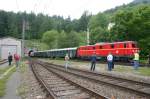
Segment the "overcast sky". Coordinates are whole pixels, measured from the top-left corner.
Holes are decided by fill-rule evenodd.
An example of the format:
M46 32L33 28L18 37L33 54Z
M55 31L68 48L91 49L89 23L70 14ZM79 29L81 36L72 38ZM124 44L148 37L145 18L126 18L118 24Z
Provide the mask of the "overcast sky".
M56 15L64 16L65 18L69 16L71 17L71 19L77 18L81 18L80 17L85 10L87 10L93 14L98 14L96 13L101 12L111 8L113 8L120 5L129 3L134 0L0 0L0 8L1 10L17 12L20 11L22 12L25 11L29 13L32 11L33 12L37 14L37 13L41 13L51 15L49 16Z

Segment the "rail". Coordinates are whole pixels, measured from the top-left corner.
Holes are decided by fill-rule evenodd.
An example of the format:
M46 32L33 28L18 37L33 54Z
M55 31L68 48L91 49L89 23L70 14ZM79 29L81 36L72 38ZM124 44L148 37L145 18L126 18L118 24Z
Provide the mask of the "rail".
M38 65L39 64L49 71L58 76L62 79L66 81L67 83L68 81L71 85L75 86L84 92L88 92L90 96L94 97L98 97L95 99L99 98L97 99L109 99L105 96L103 96L85 87L81 86L81 85L74 82L68 79L64 76L61 75L53 70L51 70L51 69L46 67L45 64L40 64L39 62L35 62L34 60L32 67L32 70L34 74L38 81L39 81L46 91L48 93L49 97L53 97L51 98L56 99L59 97L55 95L57 94L54 94L53 90L49 88L51 87L46 83L45 82L42 78L41 76L40 78L40 76L36 70L34 66L34 65Z
M99 73L94 73L89 71L81 70L73 68L69 68L69 70L65 72L67 72L71 74L82 76L84 78L88 78L95 81L95 82L99 82L105 84L112 85L116 87L122 88L122 89L130 91L134 93L139 94L146 97L150 97L150 83L146 82L132 80L116 77L111 75L107 75ZM61 71L65 71L64 67L63 67L59 65L55 65L50 63L42 62L41 61L38 63L42 64L44 63L46 65L50 67L55 69L59 69Z

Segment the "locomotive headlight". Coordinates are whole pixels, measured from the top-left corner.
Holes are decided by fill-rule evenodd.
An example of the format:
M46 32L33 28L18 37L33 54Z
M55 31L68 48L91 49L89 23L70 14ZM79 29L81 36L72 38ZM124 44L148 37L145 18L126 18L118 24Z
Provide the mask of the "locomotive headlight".
M116 50L116 54L118 54L118 50Z

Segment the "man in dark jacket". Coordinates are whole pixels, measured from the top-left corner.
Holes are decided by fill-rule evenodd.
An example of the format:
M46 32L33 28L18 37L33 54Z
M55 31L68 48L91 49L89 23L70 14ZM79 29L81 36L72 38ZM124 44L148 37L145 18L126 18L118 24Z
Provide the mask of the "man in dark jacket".
M96 53L94 52L91 58L91 71L94 71L95 69L96 62L97 56L96 58Z
M8 57L9 67L11 64L12 60L12 56L10 52L9 53Z

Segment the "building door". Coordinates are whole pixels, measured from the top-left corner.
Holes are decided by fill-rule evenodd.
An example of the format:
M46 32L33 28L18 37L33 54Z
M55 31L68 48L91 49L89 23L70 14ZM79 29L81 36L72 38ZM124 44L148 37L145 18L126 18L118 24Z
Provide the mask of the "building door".
M9 51L13 56L17 51L17 46L13 45L2 45L1 51L2 59L7 59L9 54Z

